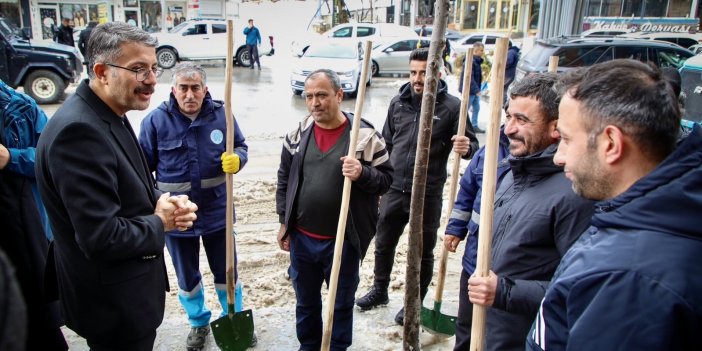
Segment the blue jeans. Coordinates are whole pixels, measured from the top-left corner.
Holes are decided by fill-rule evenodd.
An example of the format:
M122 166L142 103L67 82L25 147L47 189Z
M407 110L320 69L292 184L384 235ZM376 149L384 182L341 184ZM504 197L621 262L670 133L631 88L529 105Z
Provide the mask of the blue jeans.
M290 233L290 254L291 262L290 275L297 298L296 309L296 327L297 337L301 345L300 350L319 350L322 342L322 311L321 288L324 281L328 283L332 267L334 252L335 240L321 240L310 237L292 229ZM355 294L359 281L360 256L345 239L341 258L341 262L338 279L331 340L331 350L345 350L352 344L353 313Z
M475 128L479 127L478 126L478 119L480 108L480 96L478 95L469 95L469 103L472 110L471 121L472 126Z

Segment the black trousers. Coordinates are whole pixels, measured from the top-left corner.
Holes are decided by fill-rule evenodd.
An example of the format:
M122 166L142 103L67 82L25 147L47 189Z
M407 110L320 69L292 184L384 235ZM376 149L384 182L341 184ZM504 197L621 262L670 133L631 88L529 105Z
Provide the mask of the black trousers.
M375 251L374 284L377 288L386 290L389 285L391 272L393 267L396 247L409 219L411 193L402 193L392 189L381 197L379 216L375 241ZM420 294L421 300L425 297L432 279L434 258L433 253L437 238L437 232L440 222L442 200L441 196L426 196L424 201L423 220L423 247L420 274Z
M469 350L470 344L473 306L469 299L467 286L470 275L463 269L460 277L459 300L459 305L456 323L456 334L454 350L455 351Z
M257 45L248 45L247 43L247 47L251 64L250 67L254 67L254 63L257 63L259 68L261 67L259 58L258 47Z

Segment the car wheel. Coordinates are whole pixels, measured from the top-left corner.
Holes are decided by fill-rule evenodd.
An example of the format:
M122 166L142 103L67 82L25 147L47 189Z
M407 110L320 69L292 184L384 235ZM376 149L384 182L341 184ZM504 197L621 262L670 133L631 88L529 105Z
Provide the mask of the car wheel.
M157 51L157 61L159 66L165 69L169 69L173 67L176 63L178 58L174 50L167 48L163 48Z
M296 95L300 95L302 94L302 90L294 89L292 89L293 94Z
M372 72L372 76L378 76L379 74L379 67L376 61L372 61L372 66L371 68Z
M236 56L236 63L237 61L240 66L250 66L251 64L251 59L248 50L244 47L242 47L237 51Z
M55 103L62 97L66 86L64 83L63 79L53 72L45 70L38 70L29 74L25 80L24 87L24 91L39 104Z
M366 86L369 87L372 85L372 76L373 75L369 76L367 82L366 81Z

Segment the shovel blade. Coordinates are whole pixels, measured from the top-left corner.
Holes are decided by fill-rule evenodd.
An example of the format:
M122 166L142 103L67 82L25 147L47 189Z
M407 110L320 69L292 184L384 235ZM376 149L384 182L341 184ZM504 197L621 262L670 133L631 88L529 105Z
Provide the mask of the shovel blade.
M211 327L216 344L221 350L228 351L243 351L250 347L253 339L254 326L252 312L250 309L228 315L226 315L212 322Z
M432 334L448 337L455 335L455 329L456 317L442 314L440 311L441 307L441 302L435 302L434 309L429 309L423 306L422 307L420 317L423 329Z

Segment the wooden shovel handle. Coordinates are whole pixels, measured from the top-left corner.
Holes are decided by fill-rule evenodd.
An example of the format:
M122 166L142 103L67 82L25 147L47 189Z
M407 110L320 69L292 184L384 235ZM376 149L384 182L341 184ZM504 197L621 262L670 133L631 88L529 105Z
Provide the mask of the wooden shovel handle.
M347 176L344 181L340 214L337 230L332 268L330 274L329 291L325 316L323 323L323 337L321 350L326 351L330 349L331 336L333 325L333 319L340 266L344 240L351 190L352 182ZM364 47L364 58L360 77L353 121L348 152L347 156L355 158L357 141L366 89L366 79L368 76L368 71L372 46L372 41L366 41Z
M465 131L468 118L467 116L471 75L472 71L473 52L473 48L469 48L465 57L463 75L462 98L459 115L459 123L456 135L465 135ZM454 153L451 176L446 221L444 228L447 226L456 198L458 185L461 154ZM448 254L445 243L442 248L439 264L437 286L435 293L435 302L441 302L443 297L443 293L445 282Z
M505 72L508 38L498 38L495 52L490 85L491 89L490 100L491 118L487 130L481 201L477 261L475 275L479 277L485 277L489 275L493 220L494 201L497 175L497 160L499 140L499 129L501 120L503 96L503 85ZM471 342L470 347L471 351L483 350L485 334L486 306L474 305L471 332Z
M227 302L230 307L234 304L234 259L235 245L233 231L233 174L225 173L226 185L226 276ZM227 20L227 50L225 74L225 105L226 127L226 152L229 153L233 152L234 146L234 138L235 122L232 113L232 105L231 101L233 68L233 47L234 43L233 34L233 20ZM233 315L234 311L230 309L227 314Z

